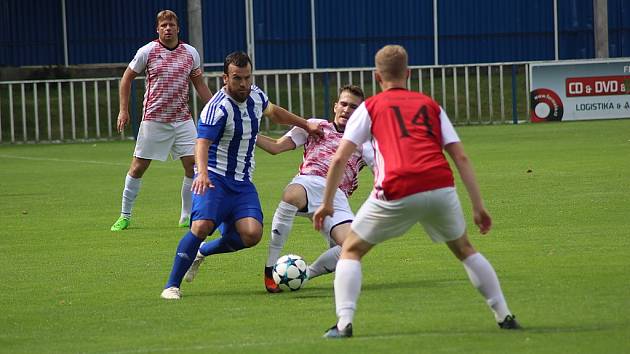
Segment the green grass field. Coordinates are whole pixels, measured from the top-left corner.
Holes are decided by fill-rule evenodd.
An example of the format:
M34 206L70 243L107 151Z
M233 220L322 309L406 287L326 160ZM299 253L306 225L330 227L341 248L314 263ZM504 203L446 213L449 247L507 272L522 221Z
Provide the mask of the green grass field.
M171 268L175 248L184 231L177 228L182 172L178 162L155 163L145 176L130 230L114 234L108 229L118 216L123 183L134 142L106 142L54 145L0 145L0 265L2 300L0 304L0 353L82 352L97 353L205 352L224 353L630 353L630 119L586 122L462 127L457 128L474 163L488 209L494 217L494 229L484 238L472 229L468 201L461 183L459 189L475 245L494 265L512 310L526 329L518 332L499 331L483 299L470 284L463 268L443 245L432 244L418 226L404 237L382 244L365 258L363 290L355 320L355 337L345 341L326 341L320 336L335 320L331 275L315 279L299 292L270 295L263 290L262 277L271 219L283 188L297 170L301 152L270 156L258 150L256 180L265 214L265 239L255 248L207 259L195 283L183 285L184 300L170 303L158 297ZM298 218L284 253L298 253L312 261L326 246L307 220ZM358 207L369 192L371 175L364 171L361 188L354 194L353 207Z

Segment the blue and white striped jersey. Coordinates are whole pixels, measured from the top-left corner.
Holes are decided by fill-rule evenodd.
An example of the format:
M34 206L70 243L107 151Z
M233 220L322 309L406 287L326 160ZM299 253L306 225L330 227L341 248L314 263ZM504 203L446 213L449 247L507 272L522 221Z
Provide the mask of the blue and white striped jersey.
M255 166L254 156L256 137L259 131L260 124L263 114L269 103L267 95L258 86L252 85L250 94L245 102L240 103L231 98L223 88L212 97L200 114L198 125L198 138L204 138L212 141L209 151L208 160L208 170L236 181L251 181Z

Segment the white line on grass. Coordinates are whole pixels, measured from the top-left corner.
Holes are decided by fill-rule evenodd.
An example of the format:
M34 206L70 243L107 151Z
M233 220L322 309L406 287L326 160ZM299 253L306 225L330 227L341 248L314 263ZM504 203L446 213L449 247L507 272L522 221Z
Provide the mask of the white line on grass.
M122 354L145 353L160 352L205 351L214 349L219 350L234 348L238 348L259 347L263 346L268 347L278 346L280 342L243 342L239 343L230 343L214 345L200 345L172 347L150 348L125 349L118 351L107 351L102 353L115 354ZM398 334L380 335L360 337L354 337L351 339L340 340L350 342L360 341L383 340L398 339L411 336L415 337L419 336L426 337L458 337L466 334L460 332L442 333L444 332L436 333L429 332L425 333L410 333ZM299 344L336 343L341 341L336 339L327 339L320 337L314 337L310 339L283 340L282 345L293 344Z
M103 165L116 166L129 166L129 163L112 162L89 160L74 160L70 159L48 158L29 157L21 156L0 154L0 158L16 159L34 161L39 161L62 162L74 163L91 164ZM169 167L170 166L165 166L155 165L159 168ZM152 168L156 167L152 164Z

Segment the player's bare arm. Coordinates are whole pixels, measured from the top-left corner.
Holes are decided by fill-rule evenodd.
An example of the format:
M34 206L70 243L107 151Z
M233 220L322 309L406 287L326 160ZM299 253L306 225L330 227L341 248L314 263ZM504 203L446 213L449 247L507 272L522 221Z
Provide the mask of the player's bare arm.
M274 139L265 135L258 134L256 142L256 145L268 153L275 155L286 151L293 150L297 147L291 138L284 136L278 139Z
M131 89L132 81L139 75L128 67L125 71L122 78L120 83L119 94L119 112L117 122L117 132L123 132L123 131L130 120L128 107L129 105L129 98Z
M191 76L190 79L193 84L198 95L201 99L204 104L208 102L211 98L213 94L206 84L205 82L202 74L200 74L196 76Z
M326 183L322 205L317 209L313 216L313 224L315 229L319 231L323 226L324 217L333 215L333 202L336 191L342 179L346 165L350 157L357 150L357 145L351 141L346 139L342 139L336 152L331 161L327 176Z
M474 222L479 228L481 234L485 234L490 231L492 223L491 217L485 208L472 166L461 142L457 142L446 145L444 148L452 159L455 164L469 195L472 205Z
M195 194L204 194L208 188L213 188L214 186L211 182L208 176L208 150L212 142L210 140L202 138L198 138L195 145L195 158L198 171L197 170L197 175L193 181L191 189Z
M273 120L275 123L296 126L305 130L310 135L322 136L323 132L317 123L312 122L308 122L307 120L296 115L279 106L273 104L270 101L263 114Z

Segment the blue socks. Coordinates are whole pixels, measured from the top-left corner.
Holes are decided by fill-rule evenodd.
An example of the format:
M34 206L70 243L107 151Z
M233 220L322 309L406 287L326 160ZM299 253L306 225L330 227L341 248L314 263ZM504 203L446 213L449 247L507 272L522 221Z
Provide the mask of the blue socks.
M177 250L172 270L165 288L172 287L180 287L183 277L190 267L194 260L197 254L197 252L202 241L198 238L190 231L180 240Z
M206 242L198 251L205 256L224 253L234 252L246 248L241 239L240 236L233 225L227 226L221 223L218 228L221 234L219 238Z

